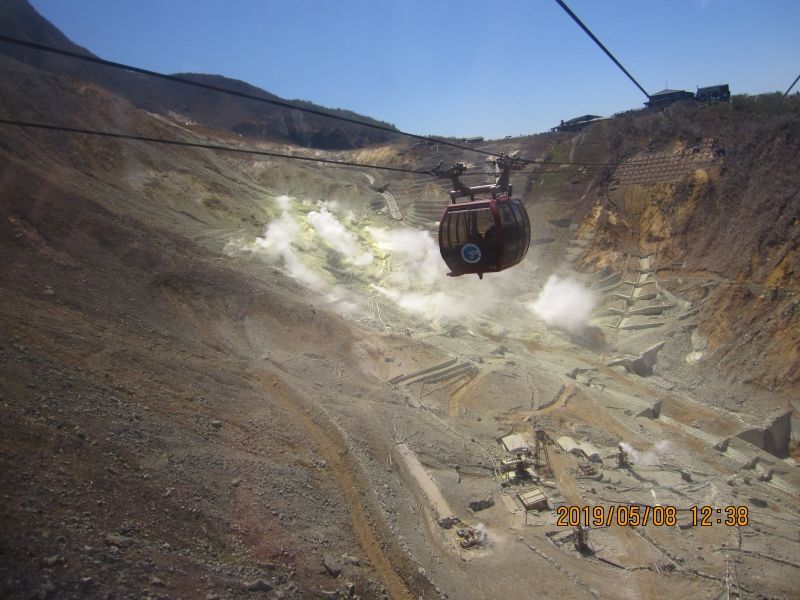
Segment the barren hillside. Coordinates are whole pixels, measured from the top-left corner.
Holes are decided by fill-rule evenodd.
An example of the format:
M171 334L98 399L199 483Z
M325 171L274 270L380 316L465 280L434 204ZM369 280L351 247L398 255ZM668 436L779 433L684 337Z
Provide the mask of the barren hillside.
M306 114L286 108L238 98L233 100L212 91L188 88L131 72L110 69L106 66L84 62L60 55L26 47L3 44L0 53L46 72L73 76L101 86L128 100L138 107L149 111L171 116L184 122L238 134L250 138L286 142L307 147L333 150L354 148L370 144L388 142L396 137L390 132L353 126L341 121L331 121L319 115ZM34 9L27 0L6 0L0 8L0 32L4 35L81 55L94 56L91 52L73 43ZM275 95L244 82L217 75L180 72L177 77L259 98L288 102ZM325 108L303 100L289 100L289 104L297 104L313 110L393 128L391 124L345 110Z

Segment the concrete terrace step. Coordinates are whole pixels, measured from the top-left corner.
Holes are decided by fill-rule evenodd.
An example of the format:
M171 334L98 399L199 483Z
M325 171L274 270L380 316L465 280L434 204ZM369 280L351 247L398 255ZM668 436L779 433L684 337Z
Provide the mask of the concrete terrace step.
M659 315L672 308L673 308L673 305L661 302L657 301L634 302L634 304L627 307L626 315L634 316L639 315Z
M622 400L626 406L624 408L631 411L639 416L646 416L650 418L664 419L661 415L661 400L653 400L649 401L622 391L611 384L611 386L602 386L600 389L605 395L612 396L617 400ZM600 403L605 403L603 399Z
M420 370L410 374L397 376L389 380L389 384L398 384L420 376L440 370L448 368L456 363L458 359L452 359L442 363Z
M639 300L648 300L656 298L658 295L659 291L654 281L648 281L645 283L632 289L632 298Z
M444 211L444 206L438 203L436 204L422 204L417 202L413 202L410 208L415 214L437 220L440 218Z
M592 283L591 287L598 290L606 288L620 283L622 278L621 273L613 272L608 274Z
M626 282L622 282L617 285L613 294L611 295L615 298L623 300L632 300L634 297L634 291L637 289L631 284Z
M664 320L649 316L638 316L624 317L618 326L618 329L625 330L639 330L660 327L666 324Z
M406 375L402 375L394 378L389 381L390 384L397 385L401 384L408 385L415 383L436 383L461 376L467 374L475 374L479 370L477 366L469 362L459 363L457 359L452 359L434 366Z
M607 316L601 316L594 318L590 320L590 324L601 327L606 327L616 329L619 325L622 320L622 317L617 315L611 315Z
M723 438L685 424L666 416L660 415L659 420L680 429L689 434L705 442L729 458L753 470L758 475L767 476L768 470L755 459L763 457L772 462L774 457L764 452L755 446L733 436L728 438ZM774 475L765 482L789 494L796 495L799 491L796 485L784 478Z
M623 281L635 287L640 287L645 285L649 283L653 283L657 280L654 274L650 272L639 272L634 279L627 279Z
M606 295L617 289L624 284L620 283L622 282L618 282L610 285L606 287L600 288L595 288L596 292L601 295Z
M406 213L404 220L406 224L428 229L436 229L436 223L441 215L437 215L435 219L419 213L413 206Z

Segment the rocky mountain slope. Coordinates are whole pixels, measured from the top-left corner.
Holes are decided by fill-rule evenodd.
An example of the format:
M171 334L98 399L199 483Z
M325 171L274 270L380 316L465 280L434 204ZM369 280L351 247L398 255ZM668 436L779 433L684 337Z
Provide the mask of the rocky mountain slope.
M382 143L395 138L391 133L357 126L266 104L221 96L215 93L108 68L1 42L0 53L45 71L64 75L70 74L103 87L127 99L137 106L152 112L177 115L184 120L222 131L229 131L250 138L283 141L300 146L333 150L359 147L367 144ZM73 43L43 17L25 0L9 0L0 7L0 34L90 56L91 52ZM182 73L179 77L271 100L284 100L247 83L217 75ZM290 101L316 110L388 127L392 125L342 109L330 109L305 101Z
M759 391L787 392L800 382L800 314L798 292L800 288L800 184L795 174L800 165L800 106L797 96L787 99L776 114L771 113L778 95L751 98L735 97L732 103L703 107L677 106L670 109L674 124L658 115L616 119L586 131L583 143L604 140L612 151L615 137L620 148L610 154L633 162L650 157L655 182L641 183L611 179L607 188L598 191L582 231L594 233L592 248L583 261L586 266L611 264L620 248L651 254L658 274L674 291L685 292L695 303L703 303L698 331L707 341L707 375L717 373L730 381L750 383ZM695 169L670 174L670 156L693 156L705 142L716 154ZM637 144L647 152L625 150L625 145Z

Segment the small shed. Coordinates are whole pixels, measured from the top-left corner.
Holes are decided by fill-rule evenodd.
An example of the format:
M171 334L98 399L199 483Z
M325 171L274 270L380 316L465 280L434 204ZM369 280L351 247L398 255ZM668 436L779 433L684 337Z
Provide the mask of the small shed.
M574 453L576 452L576 449L580 454L580 450L577 445L575 441L570 437L566 436L562 436L556 440L556 444L563 450L567 452Z
M526 511L535 510L539 511L548 509L548 500L546 495L542 492L541 488L535 488L518 494L517 496Z
M511 434L501 439L501 444L506 451L513 454L525 454L529 452L529 444L518 434Z
M602 458L597 448L588 442L582 442L576 445L590 462L602 462Z
M556 441L557 445L563 450L573 454L581 458L585 458L592 462L602 462L602 458L598 449L588 442L576 443L571 437L563 436Z
M711 103L722 102L729 102L731 96L728 84L719 84L721 85L716 85L699 88L697 90L696 97L698 101Z
M559 131L564 132L579 131L589 125L597 121L604 120L602 116L588 114L565 121L561 120L560 124L552 128L551 131Z

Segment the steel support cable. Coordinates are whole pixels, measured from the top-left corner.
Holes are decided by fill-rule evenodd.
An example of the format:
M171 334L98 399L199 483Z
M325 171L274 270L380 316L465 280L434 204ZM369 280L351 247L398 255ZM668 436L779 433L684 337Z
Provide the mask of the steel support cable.
M0 34L0 41L23 46L113 68L124 70L217 92L325 117L416 139L422 140L498 158L503 155L428 136L423 136L372 123L367 122L297 105L284 101L270 99L213 85L182 78L99 58L7 36ZM595 162L542 161L527 159L516 159L528 165L566 165L592 167L619 166L622 162L603 163ZM639 85L613 56L566 6L560 0L556 0L619 66L635 83ZM429 171L417 171L367 165L339 163L348 166L357 166L423 174ZM654 161L667 161L679 159L682 157L657 157ZM274 157L308 160L312 159L275 154ZM244 152L240 149L219 147L214 149ZM81 131L77 133L103 135L102 132ZM126 134L105 134L109 137L121 137ZM151 140L156 143L170 143L165 140ZM669 116L664 113L668 119L678 126ZM40 124L27 124L32 128ZM326 162L323 158L316 162ZM48 128L42 124L40 128Z
M614 167L626 165L653 164L658 165L662 163L667 163L683 160L688 156L678 155L673 156L661 156L640 158L628 157L624 159L612 162L581 162L577 161L573 162L547 161L526 160L523 162L532 167L541 166L563 166L586 167ZM547 172L567 172L555 169ZM467 171L466 174L478 174L475 172L471 172ZM665 115L669 119L669 115Z
M87 135L168 145L254 155L285 159L291 159L328 164L336 166L346 166L409 173L419 175L432 175L431 171L406 169L395 167L381 166L345 161L338 161L313 157L305 157L258 150L210 144L173 140L113 132L107 132L37 123L33 123L0 118L0 125L4 125L52 131ZM800 288L791 288L779 286L769 286L749 280L739 282L728 279L717 279L708 283L725 284L735 286L745 286L750 283L769 289L773 289L799 293ZM581 171L557 171L520 172L524 174L571 173L581 173ZM495 173L471 173L489 175Z
M581 174L589 172L593 172L588 170L542 170L540 171L513 171L511 175L528 175L551 174ZM467 171L462 174L462 177L467 177L473 175L481 175L485 176L490 175L497 175L496 173L488 172L471 172Z
M647 98L650 102L651 96L643 87L609 50L605 46L580 19L562 0L555 0L561 7L595 43L614 63L636 86ZM681 133L686 134L686 130L679 125L671 116L667 114L665 107L658 108L666 119L670 121ZM689 132L692 137L700 137L693 132Z
M774 113L780 105L784 99L791 91L800 79L800 73L792 83L778 100L771 110L770 114Z
M324 111L296 105L286 101L267 98L218 86L129 65L29 41L0 34L0 41L62 56L107 67L141 74L155 78L268 104L345 122L394 134L476 153L497 158L503 157L502 154L492 152L430 136L424 136L373 123L338 115ZM592 163L549 161L541 161L519 158L520 163L535 165L614 166L619 163Z
M103 137L185 147L237 153L285 159L290 159L321 163L333 165L384 170L422 175L433 175L428 171L409 169L319 158L315 157L306 157L253 149L185 141L164 139L125 133L93 130L71 127L29 122L0 118L0 124L19 127Z
M334 114L321 110L296 105L286 101L267 98L218 86L158 72L96 57L49 46L0 34L0 41L26 47L112 68L133 72L160 79L187 85L281 107L341 121L415 139L434 143L499 158L503 155L429 136L425 136L402 131L394 128ZM519 159L525 162L534 162L524 159Z
M629 72L603 44L568 6L561 0L555 0L561 7L581 28L595 43L619 68L637 87L649 100L650 96L647 92Z
M94 130L40 123L36 123L0 118L0 125L16 126L24 128L45 130L126 140L211 150L222 151L283 159L290 159L340 166L373 169L422 175L436 176L434 172L426 170L419 170L327 159L286 154L254 149L203 143L164 139L125 133ZM557 174L582 174L590 171L578 170L543 170L539 171L519 171L514 173L521 175ZM497 175L492 172L466 172L465 175ZM615 166L620 163L600 163L596 166Z
M36 123L0 118L0 125L16 126L24 128L45 130L126 140L203 149L261 156L283 159L290 159L340 166L373 169L422 175L438 176L434 171L410 169L320 158L299 156L254 149L203 143L164 139L117 132L102 131L40 123ZM514 174L525 175L556 174L584 174L590 170L541 170L539 171L518 171ZM465 175L497 175L492 172L466 172ZM617 166L622 163L599 163L593 166Z

